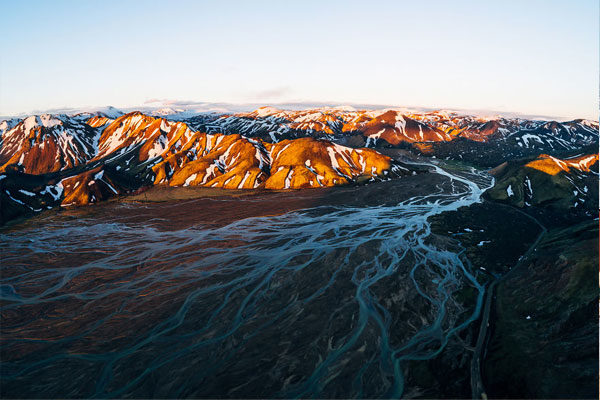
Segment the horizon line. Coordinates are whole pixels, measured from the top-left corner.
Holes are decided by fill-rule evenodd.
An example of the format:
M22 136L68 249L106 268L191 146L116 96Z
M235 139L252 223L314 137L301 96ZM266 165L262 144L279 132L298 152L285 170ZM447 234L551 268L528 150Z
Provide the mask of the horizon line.
M34 115L50 114L57 115L74 115L78 113L93 112L108 108L113 108L126 113L135 111L150 112L166 108L177 108L186 111L200 114L207 113L235 114L239 113L250 112L262 107L272 107L292 111L306 110L316 108L324 108L351 107L359 111L366 111L388 109L397 109L423 113L439 111L453 112L465 116L514 118L546 120L567 121L580 119L595 121L600 121L599 117L594 118L584 117L572 117L521 112L517 111L502 111L490 109L477 109L454 107L413 106L371 103L351 102L321 101L299 100L275 102L219 102L188 100L162 99L151 98L138 105L115 106L111 105L95 106L66 106L31 110L31 111L5 115L0 115L0 121L22 118ZM227 107L238 108L228 110Z

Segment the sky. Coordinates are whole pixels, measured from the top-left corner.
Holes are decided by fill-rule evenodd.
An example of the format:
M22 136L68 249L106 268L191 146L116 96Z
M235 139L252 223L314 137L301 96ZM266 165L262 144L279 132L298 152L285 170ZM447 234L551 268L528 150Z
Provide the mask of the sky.
M131 107L155 100L242 103L325 102L333 105L354 103L420 107L489 110L560 117L598 119L599 31L598 0L459 1L412 0L312 1L209 1L127 1L20 1L0 0L0 115L13 115L55 108L104 106Z

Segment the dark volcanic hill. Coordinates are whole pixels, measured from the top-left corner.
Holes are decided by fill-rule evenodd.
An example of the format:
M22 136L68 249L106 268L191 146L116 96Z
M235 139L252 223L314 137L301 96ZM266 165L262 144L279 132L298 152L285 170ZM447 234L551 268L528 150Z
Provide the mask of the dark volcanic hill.
M487 198L521 208L526 207L548 207L562 212L575 211L583 211L589 216L595 215L598 209L598 154L594 153L563 159L544 154L532 159L520 160L505 162L490 172L497 178L496 185L485 194Z

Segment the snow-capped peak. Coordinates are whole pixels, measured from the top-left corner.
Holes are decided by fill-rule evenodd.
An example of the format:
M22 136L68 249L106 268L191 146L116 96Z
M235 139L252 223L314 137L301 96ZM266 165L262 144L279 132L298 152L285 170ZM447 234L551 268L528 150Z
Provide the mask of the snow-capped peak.
M39 116L31 116L24 119L23 122L25 131L30 131L34 128L38 126L51 127L62 124L62 121L54 116L49 114L43 114Z
M270 106L265 106L257 109L253 112L259 117L264 117L279 113L282 111L278 109Z
M165 107L151 112L151 114L159 116L163 116L176 114L181 113L185 111L184 109L174 109L169 107Z

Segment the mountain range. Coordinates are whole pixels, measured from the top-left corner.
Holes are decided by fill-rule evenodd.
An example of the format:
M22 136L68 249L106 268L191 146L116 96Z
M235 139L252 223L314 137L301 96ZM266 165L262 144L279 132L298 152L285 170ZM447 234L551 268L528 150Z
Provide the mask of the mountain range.
M412 112L397 109L359 110L348 107L326 107L298 110L285 110L264 106L251 112L225 114L212 112L194 115L174 109L160 109L148 114L137 112L124 113L112 106L96 111L57 115L45 114L4 120L0 124L0 180L1 222L53 208L89 204L140 191L152 186L198 186L231 189L293 189L326 187L383 180L424 172L410 162L415 157L465 162L477 167L494 168L499 182L489 195L521 206L557 203L550 194L532 194L535 186L549 190L548 178L568 196L559 196L564 207L585 209L588 214L593 210L591 196L597 185L582 182L597 174L598 122L581 119L563 122L500 117L487 118L444 111Z

